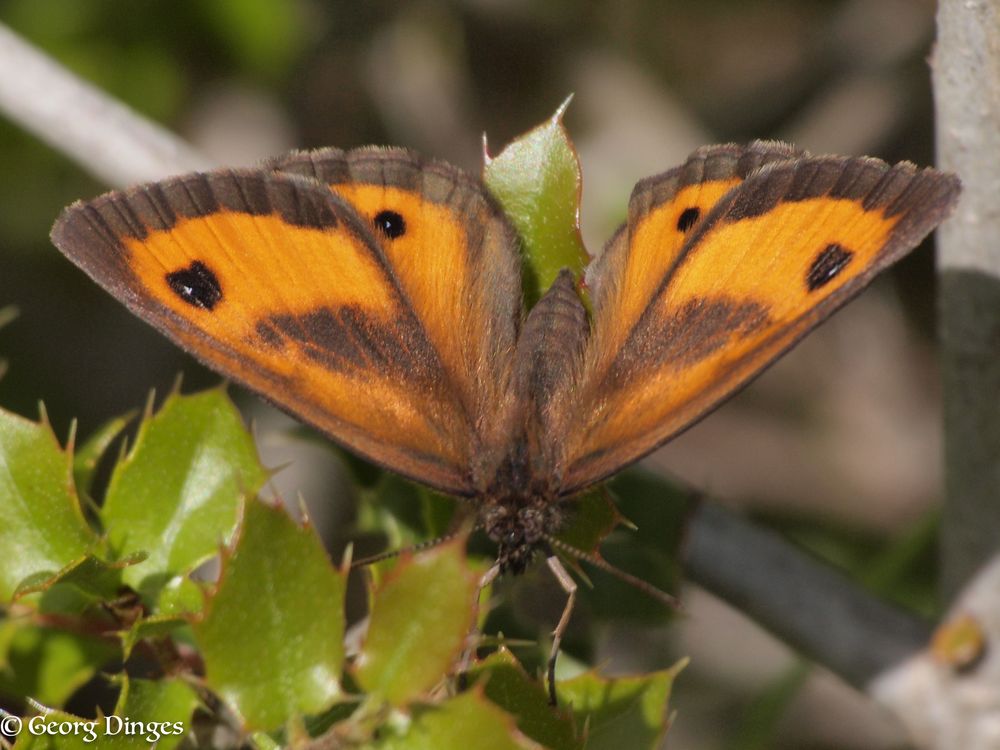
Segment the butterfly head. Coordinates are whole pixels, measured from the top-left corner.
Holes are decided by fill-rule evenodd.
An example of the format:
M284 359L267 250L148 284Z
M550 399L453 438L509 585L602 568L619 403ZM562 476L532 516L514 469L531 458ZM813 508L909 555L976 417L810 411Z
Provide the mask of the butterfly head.
M536 553L546 545L546 538L562 525L564 511L560 504L549 497L540 495L528 497L518 496L488 499L483 509L481 523L486 533L499 547L497 561L501 573L520 574L530 564Z

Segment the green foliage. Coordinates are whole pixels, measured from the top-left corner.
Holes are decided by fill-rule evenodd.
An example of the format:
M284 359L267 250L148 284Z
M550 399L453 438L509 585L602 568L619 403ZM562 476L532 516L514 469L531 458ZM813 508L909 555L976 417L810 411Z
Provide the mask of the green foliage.
M517 749L654 748L667 730L667 703L675 670L617 680L588 673L556 684L561 707L549 706L546 686L521 665L510 649L519 645L496 632L475 640L477 597L487 604L493 589L479 590L491 557L470 556L468 533L455 533L466 507L353 459L346 460L359 498L358 529L379 532L394 549L447 535L449 541L369 567L368 618L360 638L349 636L345 607L348 573L332 564L312 526L257 497L270 473L259 462L251 436L222 387L191 395L170 394L158 410L146 409L128 449L115 447L132 417L112 419L79 444L62 448L44 417L37 423L0 411L0 604L0 694L43 724L90 721L97 737L21 734L17 748L129 747L154 740L148 726L158 727L158 747L174 748L197 723L217 737L247 738L257 748L295 747L321 735L332 746L411 750ZM579 164L560 122L562 107L549 122L516 141L487 166L487 179L523 236L528 300L537 299L564 266L581 275L586 258L578 231ZM219 3L213 17L232 34L232 48L255 59L272 73L286 64L294 23L277 2L260 0L234 25L236 3ZM594 556L623 520L608 491L596 491L581 497L561 538L568 546ZM119 690L114 707L97 706L84 718L65 713L72 699L77 707L87 683ZM218 579L206 581L205 562L219 560ZM143 736L127 733L125 721L145 723ZM671 558L655 535L652 554ZM103 469L111 471L102 493Z
M472 625L472 598L476 591L477 577L465 560L463 537L414 558L406 559L392 570L375 592L366 638L355 664L355 674L360 685L394 705L406 704L427 692L456 661Z
M570 268L579 280L589 259L580 234L579 221L579 203L582 180L579 161L562 123L562 116L569 101L568 99L548 122L535 128L506 146L496 158L488 159L483 174L485 182L517 229L523 244L523 282L526 301L532 305L549 287L563 268Z
M3 520L0 531L0 603L9 601L22 580L29 576L40 574L52 574L84 555L98 541L84 519L72 481L70 456L63 451L44 416L37 423L0 411L0 516Z
M146 559L125 571L124 580L151 601L170 578L189 572L216 552L220 542L229 537L236 524L238 507L243 499L256 493L268 475L258 463L252 439L243 429L238 412L219 389L187 398L171 396L158 413L143 421L131 452L114 467L101 515L113 553L120 557L144 551Z
M332 567L320 541L310 526L299 528L283 510L254 500L246 508L235 547L223 556L223 569L218 587L208 598L203 617L194 622L195 639L205 660L206 683L234 708L249 728L275 729L292 716L316 713L329 707L339 695L343 657L345 575Z
M30 698L48 711L44 722L95 720L64 713L68 701L87 683L99 678L120 692L111 716L191 729L194 720L227 723L234 737L251 731L257 747L285 747L327 732L368 748L584 748L602 736L629 737L629 747L653 747L663 731L672 672L616 681L590 674L558 684L562 708L549 707L542 682L528 674L506 647L474 663L466 679L456 675L473 624L474 602L484 565L467 557L465 536L395 561L370 590L370 618L358 652L345 656L345 598L347 575L332 564L311 526L294 521L285 510L257 499L253 490L268 476L253 452L252 443L226 393L219 388L189 396L171 394L158 412L149 411L138 425L134 446L116 461L102 502L85 516L76 499L122 429L124 421L112 421L84 443L84 460L59 446L44 420L38 424L0 411L5 489L0 495L21 534L0 536L23 562L2 565L9 610L0 621L0 694L19 702ZM133 747L135 736L105 736L101 718L96 744L77 736L22 736L18 748ZM605 499L583 503L587 540L597 539L615 518ZM413 498L429 504L410 519L426 531L436 529L451 511L432 510L440 500L417 493ZM222 569L216 584L190 576L215 542ZM136 653L155 662L152 678L129 677L121 662ZM373 491L369 498L383 522L395 517L393 505ZM164 734L158 747L175 747L182 737ZM205 711L214 700L226 709Z

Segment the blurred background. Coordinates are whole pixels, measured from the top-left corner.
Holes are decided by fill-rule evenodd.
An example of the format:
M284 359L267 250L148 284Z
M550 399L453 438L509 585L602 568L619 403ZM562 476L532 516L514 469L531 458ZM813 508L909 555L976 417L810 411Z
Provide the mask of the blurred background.
M570 93L576 94L565 121L580 154L584 176L582 224L592 255L622 220L631 186L640 178L668 169L701 144L764 138L789 140L810 150L933 163L932 105L927 59L932 50L934 3L927 0L596 0L463 0L402 3L305 0L0 0L0 22L143 114L173 129L218 164L247 165L292 148L401 144L478 172L484 132L492 151L547 118ZM835 317L733 401L647 460L649 466L682 477L717 498L762 518L849 569L867 584L916 608L933 609L933 543L940 478L939 397L933 350L934 288L932 252L925 246ZM65 436L73 418L84 436L108 418L143 405L151 388L163 395L182 371L188 390L218 381L92 284L50 245L47 232L62 206L106 189L37 139L0 119L0 306L17 305L20 317L0 330L0 354L9 368L0 383L0 405L32 417L43 399L59 435ZM686 616L668 629L608 623L598 634L598 655L608 673L664 667L685 654L693 660L676 685L670 748L892 748L906 746L894 724L837 679L800 664L788 651L710 595L691 588L684 592ZM326 449L294 438L290 421L239 392L269 465L295 462L276 479L283 496L303 494L320 523L335 525L336 463Z

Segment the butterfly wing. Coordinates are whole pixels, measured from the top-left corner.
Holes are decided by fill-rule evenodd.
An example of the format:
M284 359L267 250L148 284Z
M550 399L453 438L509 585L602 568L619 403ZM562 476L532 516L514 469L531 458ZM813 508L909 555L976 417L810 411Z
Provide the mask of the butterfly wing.
M561 491L568 494L599 480L649 452L697 420L752 379L815 326L862 289L876 275L915 247L951 210L961 190L956 176L867 158L807 157L775 144L755 143L743 150L729 146L699 151L691 158L696 162L751 160L765 154L762 166L743 175L735 168L727 179L737 182L720 193L706 171L705 190L696 169L689 178L674 172L639 183L631 201L628 223L608 247L612 255L596 268L593 329L567 426L566 467Z
M345 151L331 148L291 154L271 162L272 169L302 175L323 183L349 203L369 226L388 226L390 232L402 232L383 244L387 259L433 346L441 355L466 408L477 419L481 436L495 429L497 406L506 397L512 353L523 308L520 280L520 258L516 233L480 181L445 163L426 159L411 151L397 148L368 148Z
M352 205L313 180L270 171L223 171L185 176L106 195L68 208L53 227L53 241L69 258L126 305L209 366L252 389L366 458L444 491L468 495L473 489L469 473L470 456L478 439L476 406L464 363L455 364L430 333L439 323L416 306L394 271L385 238ZM479 361L486 390L497 387L502 368L488 352ZM505 327L508 338L516 336L517 315L503 318L498 310L494 327ZM421 247L424 255L436 253L435 247ZM509 252L516 258L513 240Z

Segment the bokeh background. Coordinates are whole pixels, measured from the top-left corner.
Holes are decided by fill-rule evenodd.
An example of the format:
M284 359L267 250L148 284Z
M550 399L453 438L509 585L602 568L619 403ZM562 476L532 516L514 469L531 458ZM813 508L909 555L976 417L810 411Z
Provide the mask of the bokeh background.
M0 0L0 20L55 58L149 117L170 127L219 164L248 165L291 148L401 144L478 172L484 132L492 150L550 116L570 92L576 94L565 120L580 154L584 175L582 219L585 241L594 255L623 217L630 188L641 177L665 170L705 143L776 137L817 152L860 153L927 164L933 162L932 105L927 58L932 52L934 3L927 0L548 0L464 0L399 3L301 0ZM804 540L878 590L907 573L896 594L912 607L933 608L933 543L940 479L939 396L933 344L933 253L925 246L836 316L741 395L649 459L649 466L672 473ZM93 285L49 244L48 230L62 206L105 189L62 156L4 120L0 124L0 306L15 304L21 315L0 331L0 353L9 368L0 383L0 405L31 416L42 399L60 436L76 418L81 433L144 403L151 387L164 394L182 371L188 390L218 381ZM608 626L601 636L603 665L610 673L650 669L689 654L693 661L677 683L671 748L891 748L905 746L898 729L863 698L818 669L806 669L788 651L711 596L692 588L685 591L686 616L670 628ZM321 522L335 527L336 463L324 449L294 438L289 421L244 394L236 394L255 420L262 450L271 466L294 460L277 480L283 495L302 493Z

